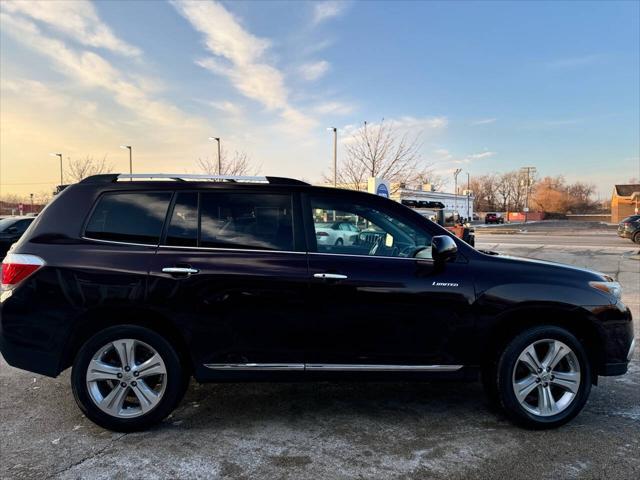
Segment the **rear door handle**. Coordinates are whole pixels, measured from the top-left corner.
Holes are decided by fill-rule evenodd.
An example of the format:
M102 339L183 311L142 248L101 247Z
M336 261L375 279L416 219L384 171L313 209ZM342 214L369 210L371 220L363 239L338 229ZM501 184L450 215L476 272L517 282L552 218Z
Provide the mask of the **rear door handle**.
M341 280L348 279L347 275L332 273L316 273L312 276L315 278L324 279L328 279Z
M188 267L164 267L161 271L165 273L176 274L184 274L188 275L195 274L199 273L199 270L194 268Z

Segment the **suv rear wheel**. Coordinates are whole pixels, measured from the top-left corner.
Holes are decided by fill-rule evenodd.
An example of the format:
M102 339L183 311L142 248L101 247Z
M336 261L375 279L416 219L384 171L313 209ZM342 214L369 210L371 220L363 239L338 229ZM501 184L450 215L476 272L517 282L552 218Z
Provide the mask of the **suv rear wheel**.
M495 370L496 393L500 405L511 419L526 427L540 429L557 427L571 420L582 410L588 398L591 387L591 371L588 357L582 344L567 330L553 326L540 326L526 330L512 339L501 354Z
M71 382L75 399L81 409L89 419L101 426L115 431L132 431L146 428L162 420L176 407L185 392L188 380L181 366L179 357L170 343L158 333L143 327L132 325L122 325L108 328L91 337L81 348L74 361Z

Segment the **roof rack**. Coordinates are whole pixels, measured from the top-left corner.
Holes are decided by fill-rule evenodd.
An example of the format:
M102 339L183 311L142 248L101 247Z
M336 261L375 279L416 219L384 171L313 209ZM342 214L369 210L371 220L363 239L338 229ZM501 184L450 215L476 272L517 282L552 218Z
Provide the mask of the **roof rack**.
M141 174L103 174L90 176L82 180L81 183L111 183L124 180L155 180L178 181L203 181L226 182L234 183L238 182L245 183L263 183L279 185L310 185L307 183L299 180L283 177L261 176L233 176L219 175L197 174L185 174L143 173Z

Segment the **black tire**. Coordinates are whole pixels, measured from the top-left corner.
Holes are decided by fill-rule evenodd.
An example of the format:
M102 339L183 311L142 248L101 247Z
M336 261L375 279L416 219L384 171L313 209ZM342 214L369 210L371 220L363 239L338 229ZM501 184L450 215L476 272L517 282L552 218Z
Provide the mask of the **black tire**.
M344 242L342 238L338 238L335 243L335 246L341 246L345 243Z
M568 422L580 412L586 403L591 389L591 365L587 354L582 344L573 334L562 328L554 326L537 326L521 332L510 341L499 356L494 368L489 366L483 377L488 396L497 400L500 406L511 420L524 427L534 429L546 429L555 428ZM526 410L517 399L513 384L514 376L514 369L517 365L517 360L527 347L538 341L547 339L560 341L570 348L574 354L580 369L580 384L571 402L559 413L547 416L537 415Z
M640 244L640 231L639 231L635 233L633 237L633 242L636 244Z
M102 427L113 431L126 432L144 430L158 423L173 411L182 399L189 382L189 376L181 364L180 358L173 346L161 335L150 329L135 325L120 325L104 329L86 341L79 351L74 361L71 377L71 384L75 400L82 411L90 420ZM138 416L130 418L121 418L109 414L101 410L92 399L86 382L87 370L94 355L107 344L119 339L132 339L143 342L154 349L160 356L166 368L165 384L164 391L160 400L151 410Z

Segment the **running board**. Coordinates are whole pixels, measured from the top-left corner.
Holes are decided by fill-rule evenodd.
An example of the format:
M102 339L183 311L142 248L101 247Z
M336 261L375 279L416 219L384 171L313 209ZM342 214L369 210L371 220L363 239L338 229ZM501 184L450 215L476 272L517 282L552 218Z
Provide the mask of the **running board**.
M369 364L307 364L253 363L235 363L233 364L227 363L221 364L203 364L206 368L218 371L323 371L346 372L452 372L462 369L464 365L391 365Z

